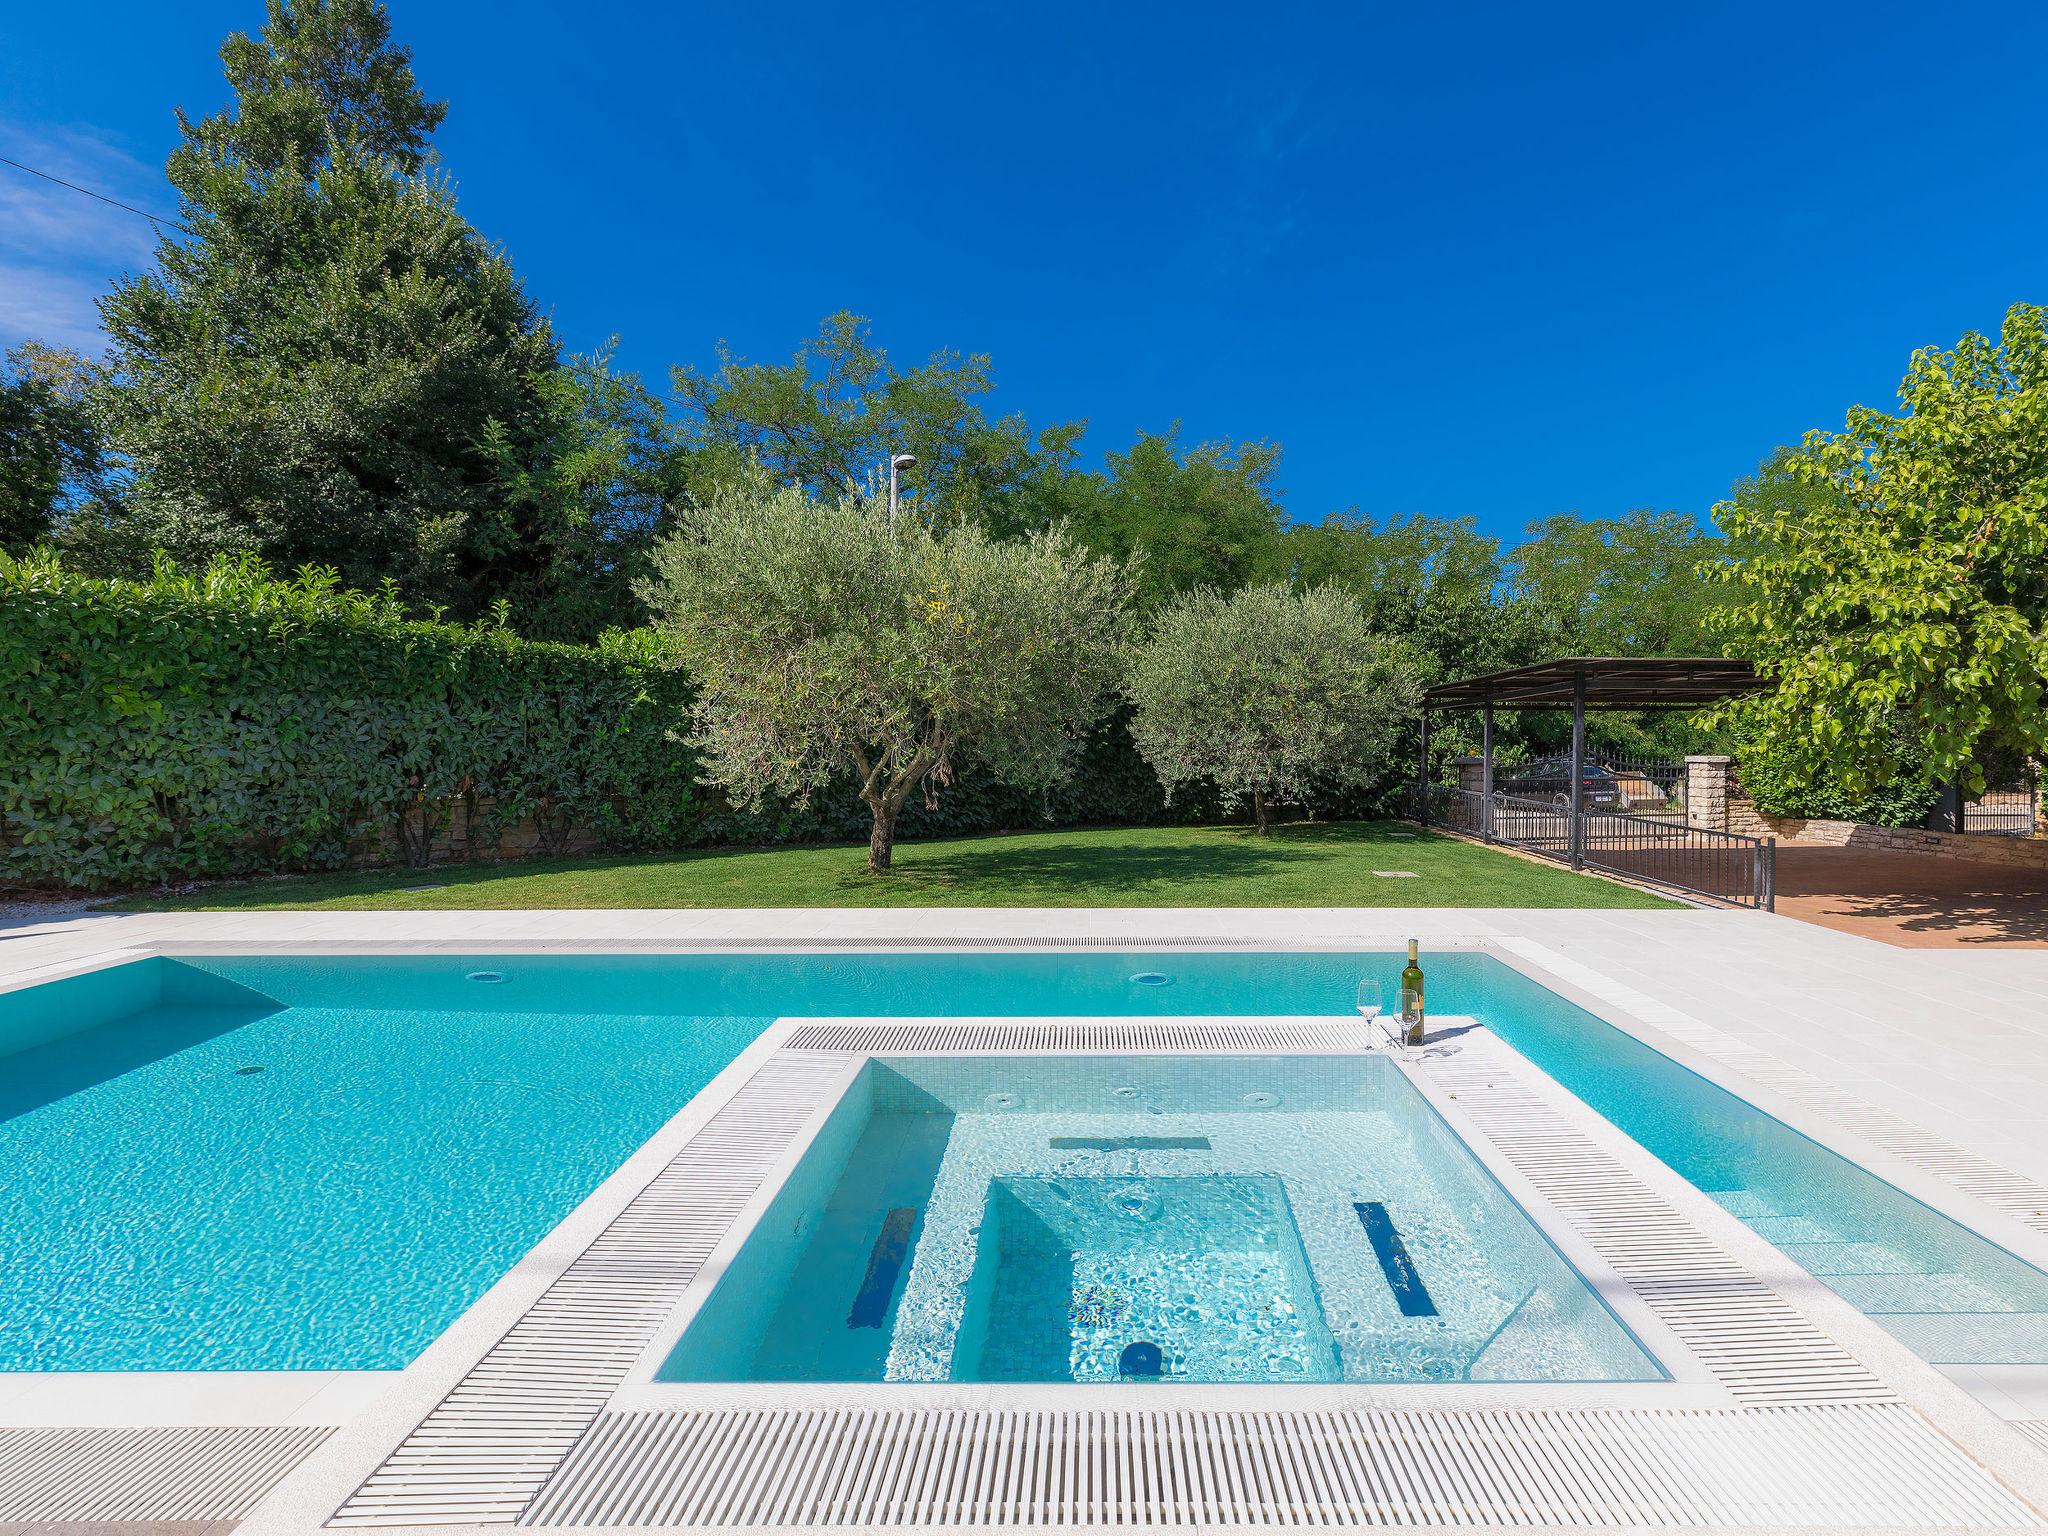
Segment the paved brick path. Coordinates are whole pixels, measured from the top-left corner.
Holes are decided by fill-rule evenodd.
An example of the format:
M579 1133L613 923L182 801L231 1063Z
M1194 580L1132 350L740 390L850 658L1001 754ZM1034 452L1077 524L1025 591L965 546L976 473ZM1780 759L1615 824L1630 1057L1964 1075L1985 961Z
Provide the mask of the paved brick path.
M1777 857L1777 911L1781 914L1900 946L1926 948L1994 946L2048 948L2048 871L1858 848L1780 844Z

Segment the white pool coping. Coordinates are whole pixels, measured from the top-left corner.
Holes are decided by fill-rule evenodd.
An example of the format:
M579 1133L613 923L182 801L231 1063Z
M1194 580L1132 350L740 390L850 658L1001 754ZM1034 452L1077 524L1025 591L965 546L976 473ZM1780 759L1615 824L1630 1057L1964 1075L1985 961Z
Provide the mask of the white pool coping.
M549 1282L629 1207L659 1169L629 1164L545 1242L548 1260L506 1277L406 1375L405 1389L312 1457L244 1527L253 1536L309 1531L342 1510L345 1524L407 1529L407 1510L440 1523L458 1518L458 1509L495 1509L493 1458L466 1441L443 1457L449 1431L427 1429ZM809 1115L781 1146L746 1205L730 1214L712 1254L599 1403L584 1404L553 1463L508 1495L507 1513L529 1512L585 1432L662 1414L752 1422L762 1414L857 1421L875 1411L965 1415L968 1423L1012 1424L1018 1414L1081 1417L1108 1406L1100 1386L870 1386L860 1389L651 1385L644 1379L798 1157L869 1053L850 1051L815 1078ZM1860 1387L1852 1370L1843 1402L1868 1401L1870 1413L1895 1413L1894 1396L2020 1497L2048 1509L2048 1458L1696 1190L1507 1051L1507 1070L1525 1084L1535 1083L1554 1107L1786 1300L1858 1360L1882 1364ZM1349 1414L1388 1412L1527 1415L1530 1429L1561 1412L1652 1410L1666 1428L1729 1422L1731 1413L1827 1414L1844 1410L1772 1401L1767 1382L1762 1407L1739 1405L1670 1330L1632 1301L1616 1309L1679 1379L1664 1383L1226 1388L1149 1385L1140 1389L1144 1415ZM1583 1273L1612 1285L1613 1273L1429 1078L1424 1062L1403 1060L1405 1070ZM742 1087L774 1062L808 1055L787 1049L803 1023L781 1020L642 1153L678 1152ZM636 1477L630 1457L609 1457L604 1476L631 1489ZM483 1396L452 1423L487 1423ZM1227 1020L1237 1028L1296 1025L1299 1021ZM1693 1453L1653 1445L1642 1453L1654 1460ZM535 1400L519 1410L530 1418L548 1411ZM919 1023L897 1019L876 1025L911 1030ZM965 1032L988 1021L950 1021ZM1883 1477L1883 1464L1874 1461L1864 1475Z
M69 1404L68 1425L186 1423L176 1400L218 1408L213 1424L345 1424L296 1474L287 1476L246 1529L255 1532L312 1529L350 1490L340 1468L360 1469L390 1450L573 1259L773 1051L766 1035L743 1054L402 1373L131 1373L112 1373L87 1386L41 1381L0 1377L0 1425L50 1425L66 1411L51 1404ZM1906 1155L1844 1123L1832 1106L1796 1098L1731 1066L1718 1041L1737 1038L1711 1025L1535 940L1486 932L1447 934L1440 925L1460 914L1438 912L1431 948L1476 947L1491 953L1606 1020L2031 1262L2048 1269L2048 1235L2015 1216L2012 1204L1991 1205L1930 1166L1930 1158ZM1928 1421L2042 1509L2048 1507L2039 1434L2029 1425L2016 1433L1819 1283L1801 1279L1796 1265L1659 1164L1636 1171L1676 1181L1689 1218L1753 1266L1773 1266L1773 1285L1797 1291L1796 1305L1887 1380ZM567 932L557 924L544 936L529 922L502 923L503 914L467 914L479 931L460 937L321 936L327 925L302 920L293 938L275 931L239 940L222 931L152 935L146 942L79 945L84 952L49 959L43 945L36 964L10 968L11 953L0 949L0 991L154 954L288 952L325 954L415 952L511 953L700 952L724 948L712 931L693 939L663 937L650 924L610 938ZM1266 913L1211 913L1201 925L1173 919L1155 926L1150 937L1200 926L1222 947L1380 950L1391 947L1381 934L1319 938L1298 928L1292 942L1271 932ZM820 933L764 941L757 922L730 927L722 936L744 943L743 953L810 949ZM876 950L894 949L882 927L927 926L932 914L863 913ZM1097 913L1033 913L1048 947L1061 947L1048 927L1092 932ZM816 924L810 914L788 926L833 929L836 954L859 938L837 923ZM1603 1130L1639 1163L1647 1157L1581 1107L1591 1135ZM1030 947L1034 935L1028 931L1003 936L1005 948ZM1148 934L1133 931L1116 938L1133 949L1147 947ZM960 934L962 947L996 934ZM1420 926L1396 916L1388 932ZM1462 1389L1427 1387L1401 1390L1439 1394ZM1666 1390L1685 1390L1691 1383L1645 1385ZM1090 1393L1097 1389L1053 1387L1046 1391ZM507 928L528 928L527 937L512 937ZM1276 1393L1314 1392L1308 1388L1277 1388ZM554 914L589 919L600 914Z

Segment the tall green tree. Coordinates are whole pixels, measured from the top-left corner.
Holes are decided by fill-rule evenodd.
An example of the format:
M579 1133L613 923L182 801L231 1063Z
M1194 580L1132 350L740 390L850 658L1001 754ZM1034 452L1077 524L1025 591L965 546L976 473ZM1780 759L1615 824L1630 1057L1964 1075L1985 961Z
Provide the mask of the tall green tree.
M1612 519L1557 515L1531 523L1523 541L1511 551L1508 578L1517 594L1538 605L1554 628L1561 645L1584 654L1663 656L1719 652L1706 620L1724 599L1722 590L1703 575L1699 567L1719 550L1718 541L1688 513L1640 509Z
M1286 522L1275 485L1281 450L1269 442L1205 443L1182 449L1177 428L1164 434L1141 433L1128 452L1107 454L1102 472L1068 472L1041 494L1076 538L1099 552L1133 562L1138 605L1146 610L1199 587L1234 588L1255 577Z
M750 465L760 464L779 482L797 485L824 501L863 493L885 480L890 455L909 452L919 461L901 477L902 500L926 520L972 522L1006 535L1046 524L1034 498L1035 481L1069 461L1082 424L1065 424L1034 434L1017 414L991 420L983 404L994 386L989 357L938 351L920 365L902 368L873 340L867 319L842 311L828 317L787 363L748 362L721 344L715 369L675 368L672 376L701 485L746 482Z
M800 802L850 769L871 815L869 869L878 874L890 868L897 819L913 791L935 800L964 752L1005 783L1048 786L1070 770L1090 726L1108 712L1127 626L1124 572L1053 531L999 541L972 524L937 528L915 518L893 520L875 497L820 502L795 485L770 486L759 473L682 512L677 530L657 547L645 598L674 635L697 690L692 741L708 777L745 808L774 793Z
M427 100L412 73L410 50L393 42L388 14L380 0L267 0L267 23L259 34L232 33L219 52L236 105L195 123L180 108L176 114L188 146L209 160L233 163L253 177L267 178L326 165L345 148L364 158L386 161L401 175L416 175L428 165L430 137L446 118L447 103Z
M1718 505L1714 516L1731 538L1729 557L1715 568L1733 599L1715 622L1733 652L1754 660L1776 686L1726 712L1740 728L1771 740L1785 772L1859 793L1915 772L1981 792L1987 758L2048 755L2048 309L2021 303L2007 313L1997 342L1973 331L1952 350L1922 349L1911 360L1896 413L1857 406L1838 433L1815 432L1771 466L1769 483Z
M690 492L689 458L671 428L664 405L634 374L616 369L605 354L572 357L536 382L539 413L534 430L521 435L495 420L487 424L483 443L497 463L497 513L512 539L531 529L549 532L536 552L544 557L495 574L495 597L522 618L521 630L534 637L584 643L612 627L637 625L646 617L633 585L647 574L651 546L671 522L671 508Z
M461 218L449 183L431 174L428 138L446 110L424 96L377 0L271 0L263 30L229 37L221 52L233 102L198 122L180 115L182 141L167 165L189 235L166 234L153 271L121 281L100 307L113 344L101 403L111 445L131 473L129 525L108 533L185 558L252 551L274 567L328 564L354 587L395 579L409 599L471 618L506 599L520 628L568 636L589 630L584 593L611 557L609 505L594 505L586 470L570 471L577 493L537 489L581 403L579 381L506 260Z
M0 551L19 553L60 533L69 518L105 491L102 441L88 404L92 368L75 353L29 341L10 350L0 361Z
M1264 574L1304 587L1329 583L1355 596L1374 632L1403 642L1427 682L1517 667L1555 653L1555 637L1535 604L1513 591L1500 539L1480 532L1472 518L1446 519L1420 514L1398 515L1381 522L1353 511L1284 529L1271 544ZM1477 748L1477 723L1456 716L1439 722L1432 738L1436 753L1446 760ZM1503 717L1496 747L1513 752L1523 721ZM1399 728L1403 754L1414 751L1413 722Z

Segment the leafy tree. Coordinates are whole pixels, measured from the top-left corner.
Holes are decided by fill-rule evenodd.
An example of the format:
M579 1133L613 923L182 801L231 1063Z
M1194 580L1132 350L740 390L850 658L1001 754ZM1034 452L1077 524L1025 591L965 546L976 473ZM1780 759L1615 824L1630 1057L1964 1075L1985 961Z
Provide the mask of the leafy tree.
M1285 522L1274 487L1281 449L1268 443L1205 443L1182 451L1176 430L1163 434L1141 433L1127 453L1106 455L1106 472L1064 474L1056 488L1044 490L1077 539L1102 553L1133 562L1138 603L1148 609L1202 585L1230 589L1252 578Z
M1739 702L1724 714L1747 733L1768 737L1784 759L1782 771L1857 794L1917 774L1983 791L1985 757L2048 753L2048 316L2048 309L2021 303L2007 312L1998 343L1973 331L1951 351L1917 351L1901 385L1899 414L1856 406L1839 433L1814 432L1772 468L1771 483L1718 505L1714 516L1731 538L1730 557L1714 568L1735 596L1716 624L1734 652L1751 658L1776 683L1771 693ZM1796 497L1772 495L1774 485L1801 491Z
M521 630L537 638L587 643L611 627L640 623L645 616L632 590L654 540L667 526L669 505L688 493L688 459L671 429L664 406L634 374L617 370L604 355L572 358L535 382L540 414L534 431L521 437L495 420L487 424L483 442L497 464L498 515L513 547L527 559L490 571L496 595L522 618ZM521 530L549 530L546 540L519 543Z
M268 178L325 164L346 146L362 157L390 162L400 175L416 175L428 164L428 139L446 117L446 104L428 101L412 75L410 50L392 43L389 17L379 0L267 0L267 23L259 36L231 33L220 50L224 73L237 98L236 107L193 124L180 108L177 120L190 145L208 160L240 165L254 177Z
M1125 686L1134 709L1130 730L1140 751L1170 791L1190 781L1213 781L1228 806L1251 802L1257 832L1267 833L1274 803L1305 799L1318 785L1366 785L1381 779L1394 757L1396 728L1414 714L1420 691L1419 671L1403 648L1370 631L1357 598L1333 586L1297 591L1273 582L1226 595L1205 588L1180 598L1159 614L1149 638L1133 652Z
M72 514L104 490L102 445L86 399L92 369L78 354L28 341L9 351L0 362L0 549L19 553L57 533Z
M1381 525L1355 511L1333 515L1317 525L1291 525L1273 540L1263 572L1304 588L1324 584L1340 586L1359 599L1373 631L1407 641L1433 677L1459 677L1505 668L1540 658L1551 641L1534 606L1508 587L1508 570L1498 538L1480 533L1471 518L1444 519L1418 514L1398 516Z
M1496 671L1547 658L1568 648L1543 608L1510 584L1508 558L1496 537L1479 532L1472 518L1445 519L1419 514L1396 516L1382 524L1354 511L1332 515L1319 524L1290 525L1271 544L1265 571L1302 587L1328 582L1355 595L1375 632L1404 642L1428 682ZM1438 720L1432 732L1432 755L1440 765L1480 747L1478 722L1462 715ZM1496 751L1509 759L1526 753L1552 723L1540 715L1503 715L1496 721ZM1411 761L1417 746L1415 721L1400 726L1395 742L1402 762Z
M234 102L197 123L179 114L183 140L167 164L191 235L163 239L154 271L122 280L100 307L113 343L108 384L99 392L111 443L132 473L131 517L101 541L191 558L253 551L274 567L328 564L353 588L395 579L413 602L476 617L504 598L520 626L562 636L589 634L591 574L612 571L619 527L646 521L637 503L616 515L602 492L613 480L577 458L590 371L567 365L506 260L461 219L448 183L428 175L427 138L446 110L423 96L376 0L272 0L262 33L230 37L221 51Z
M1034 480L1068 461L1082 425L1066 423L1034 436L1019 415L989 421L982 403L994 385L989 357L937 351L922 366L902 370L872 341L866 319L842 311L829 317L787 363L751 363L720 346L718 367L709 373L682 366L672 371L674 388L685 407L690 441L698 453L700 482L745 481L753 464L764 465L772 476L828 501L874 488L892 454L910 452L919 462L902 476L902 498L929 518L976 522L1005 533L1043 525L1047 519L1023 506Z
M768 487L759 475L681 513L677 531L657 545L643 597L673 632L697 689L693 740L707 775L744 808L757 807L770 791L806 803L811 793L851 766L871 817L869 869L889 869L897 818L913 789L934 801L963 749L1005 783L1039 786L1057 781L1073 761L1086 730L1109 707L1125 625L1126 576L1114 562L1088 555L1055 530L1002 542L971 526L937 530L914 518L891 525L885 504L872 497L823 503L796 486Z
M1515 590L1547 614L1563 647L1585 655L1664 656L1718 652L1705 620L1722 599L1721 590L1700 576L1700 565L1718 546L1688 513L1642 509L1608 520L1559 514L1530 524L1525 541L1512 550L1509 578Z
M1328 584L1340 585L1358 597L1373 628L1386 634L1407 634L1422 625L1424 612L1490 603L1505 577L1499 539L1479 532L1472 518L1444 519L1418 514L1395 516L1382 525L1354 510L1330 515L1319 524L1289 524L1272 539L1261 562L1261 575L1307 587Z

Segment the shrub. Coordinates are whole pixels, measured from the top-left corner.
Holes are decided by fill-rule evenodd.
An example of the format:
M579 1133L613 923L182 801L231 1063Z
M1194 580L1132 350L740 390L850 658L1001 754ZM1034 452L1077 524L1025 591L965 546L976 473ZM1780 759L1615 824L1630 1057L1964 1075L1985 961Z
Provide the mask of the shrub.
M1177 600L1158 616L1152 635L1132 653L1125 690L1135 710L1130 729L1139 750L1170 790L1186 782L1213 784L1226 806L1251 804L1258 832L1267 832L1273 804L1370 789L1388 775L1398 727L1416 712L1420 689L1415 663L1401 646L1371 632L1356 597L1333 586L1298 591L1273 583L1225 596L1204 588Z
M1813 778L1807 760L1766 737L1744 743L1738 761L1741 786L1762 813L1776 817L1832 819L1886 826L1920 826L1939 797L1939 789L1925 778L1897 777L1864 790L1849 790L1841 776L1830 772Z
M543 851L561 851L574 827L589 828L606 847L678 846L694 833L702 810L692 785L695 765L670 737L687 712L687 687L646 634L612 636L593 649L524 641L502 628L409 620L395 594L345 592L321 570L277 580L253 559L221 560L192 573L161 566L143 582L90 580L37 553L18 561L0 556L0 673L12 682L0 704L0 873L18 883L91 889L192 876L338 867L356 852L423 863L457 807L467 806L472 854L499 828L532 818Z

